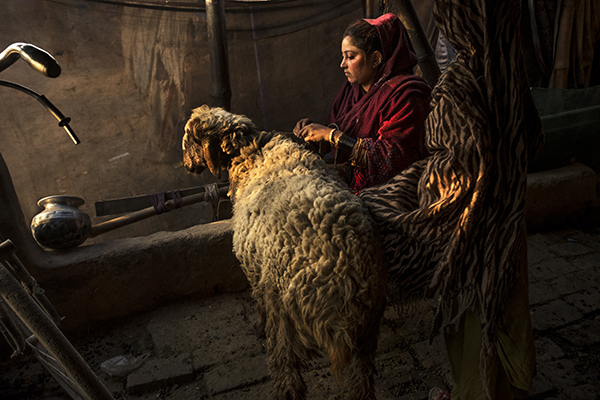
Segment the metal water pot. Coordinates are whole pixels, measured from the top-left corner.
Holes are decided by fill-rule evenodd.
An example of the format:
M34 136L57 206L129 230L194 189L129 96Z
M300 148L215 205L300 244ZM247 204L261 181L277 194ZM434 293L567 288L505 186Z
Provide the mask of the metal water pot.
M86 240L91 229L91 220L89 216L78 208L86 202L79 197L63 195L47 196L38 201L38 207L45 209L33 217L31 224L31 230L35 239L41 246L53 249L66 249L78 246Z

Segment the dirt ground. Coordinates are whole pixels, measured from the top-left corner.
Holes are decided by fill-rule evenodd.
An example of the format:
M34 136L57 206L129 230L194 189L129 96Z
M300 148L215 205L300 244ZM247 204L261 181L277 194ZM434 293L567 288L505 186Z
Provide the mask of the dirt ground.
M248 291L236 294L219 296L213 298L175 304L126 320L117 321L101 330L92 332L86 332L83 339L73 340L74 345L92 369L96 371L115 399L134 400L165 399L171 400L245 398L243 391L211 395L213 390L207 382L215 382L207 376L220 365L245 364L249 358L259 359L258 369L266 371L266 358L263 339L258 339L252 327L255 319L254 304ZM410 357L409 344L426 338L431 313L425 313L426 318L417 318L407 323L402 323L396 309L389 308L384 319L378 359L378 369L385 374L386 389L380 388L380 399L392 399L405 393L415 393L426 390L430 382L444 383L450 370L444 367L427 368L427 380L406 379L401 376L407 367L402 365ZM130 354L136 357L147 356L147 363L154 359L163 359L186 352L210 366L206 368L194 362L195 373L179 383L163 383L153 387L134 388L129 377L109 377L100 367L101 363L116 356ZM68 398L52 378L35 359L27 358L16 361L4 356L0 363L0 390L3 399L12 400L44 399L49 400ZM343 399L346 392L332 378L328 370L328 362L324 359L317 359L307 364L304 375L309 387L309 399ZM248 384L246 389L248 398L267 398L271 388L266 375L263 380ZM404 338L399 334L400 330L408 328L413 332ZM226 386L228 377L226 373L221 379Z

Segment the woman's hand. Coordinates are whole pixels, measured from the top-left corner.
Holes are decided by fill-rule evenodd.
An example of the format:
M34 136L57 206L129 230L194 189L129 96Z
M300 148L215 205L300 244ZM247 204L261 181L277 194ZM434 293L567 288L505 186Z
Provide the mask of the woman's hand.
M311 124L312 122L310 119L306 118L299 120L296 124L293 130L293 133L298 137L303 138L303 136L301 136L301 132L303 128L307 125Z
M299 120L293 131L295 135L305 140L306 141L317 142L324 141L322 140L328 141L331 128L317 123L314 123L307 119Z

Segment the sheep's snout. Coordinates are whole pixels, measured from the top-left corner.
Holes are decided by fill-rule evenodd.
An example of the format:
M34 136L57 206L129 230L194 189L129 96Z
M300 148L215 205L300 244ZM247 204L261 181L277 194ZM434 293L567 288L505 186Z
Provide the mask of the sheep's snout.
M191 173L198 174L202 173L207 167L203 158L199 155L194 153L187 148L183 153L183 164L186 171Z
M191 139L187 132L182 139L183 159L183 163L184 167L188 172L198 174L202 173L208 166L206 161L204 158L204 153L200 145Z

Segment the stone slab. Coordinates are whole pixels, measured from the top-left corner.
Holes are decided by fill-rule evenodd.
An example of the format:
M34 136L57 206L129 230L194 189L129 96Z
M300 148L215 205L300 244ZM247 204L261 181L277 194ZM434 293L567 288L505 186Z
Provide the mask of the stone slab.
M534 283L530 284L529 291L529 299L530 305L534 305L547 302L553 300L557 299L559 296L555 289L551 283L546 281L539 281Z
M600 283L598 279L600 276L600 255L598 251L594 251L596 252L586 254L576 257L571 260L571 263L576 267L587 272L594 274L594 279L596 279L596 284ZM600 241L600 238L597 240Z
M538 306L532 307L531 310L533 329L543 331L545 330L559 327L579 319L583 317L583 314L575 307L568 304L560 299L558 299L546 304Z
M548 281L564 275L575 273L580 271L580 268L567 260L563 258L551 258L528 268L529 276L537 281Z
M577 384L578 373L575 369L576 362L574 360L564 359L548 362L542 364L538 364L538 373L555 387L559 389L562 389L574 386Z
M212 396L221 393L250 386L265 381L269 378L269 372L267 366L267 358L265 354L258 356L245 358L227 363L218 365L205 373L204 377L208 393Z
M129 400L151 400L162 399L185 400L191 400L206 399L207 395L201 377L196 377L194 380L184 384L174 384L176 385L162 387L153 391L137 394L127 394L126 399ZM122 397L115 396L115 399L121 399L125 397Z
M532 266L542 262L548 260L552 259L553 254L547 250L549 245L547 235L540 233L534 233L528 235L527 239L528 249L528 264L530 269Z
M600 305L600 292L597 288L593 288L569 295L564 297L565 302L576 307L578 309L584 314L590 313L598 309Z
M569 257L578 256L590 253L594 251L594 250L571 239L571 240L567 239L565 242L557 244L553 246L549 247L549 251L553 253L556 257Z
M583 321L582 323L570 326L557 332L560 336L576 346L583 348L583 347L597 345L600 341L600 317L596 317L595 319Z
M382 392L388 394L394 399L420 399L425 395L424 399L427 399L428 392L434 387L446 388L446 384L440 376L438 371L432 370L414 369L409 373L399 373L393 368L386 373L386 377L379 380L378 385L382 388Z
M543 363L556 360L562 358L565 354L563 350L549 338L542 337L535 340L536 355L536 359L537 363Z
M146 360L140 368L128 375L126 387L128 393L135 394L152 391L162 387L185 383L193 380L193 373L191 355L188 353L183 353L176 356L167 358L150 359Z
M155 345L155 350L160 357L164 357L184 351L191 351L194 355L194 366L196 370L221 362L225 362L232 357L242 357L247 354L255 355L262 351L262 347L258 341L248 318L244 300L249 295L240 293L239 298L213 298L193 303L187 303L178 308L176 312L169 310L162 313L158 312L147 325L147 329L150 334ZM210 352L216 349L225 350L225 353L213 352L213 357ZM220 359L213 358L215 354L220 354Z
M556 278L552 281L550 283L554 293L561 297L593 288L594 287L598 287L598 283L591 279L590 278L586 270L586 273L579 272L561 276Z
M407 351L396 351L384 354L379 354L376 358L376 365L378 370L394 370L394 375L405 375L410 373L415 367L415 362L411 354Z
M565 389L563 392L567 399L600 399L599 391L600 389L600 383L596 384L587 384L579 385Z
M589 228L584 230L577 230L572 232L569 237L581 244L597 252L600 251L600 228Z
M258 384L242 388L238 390L223 393L211 396L211 400L262 400L269 399L271 394L272 390L270 383L261 383Z
M533 377L531 386L528 392L528 398L532 398L536 399L538 398L543 399L547 398L543 395L557 392L556 386L550 382L539 372Z

